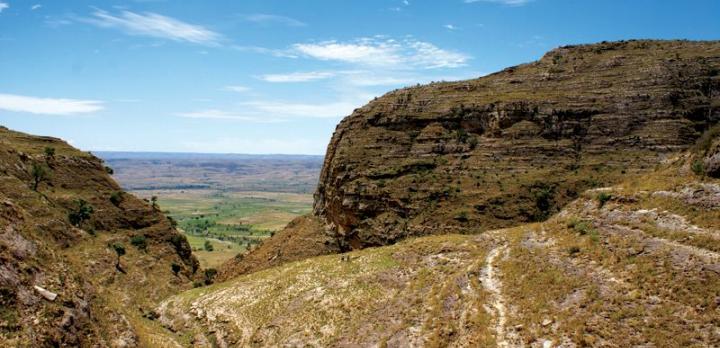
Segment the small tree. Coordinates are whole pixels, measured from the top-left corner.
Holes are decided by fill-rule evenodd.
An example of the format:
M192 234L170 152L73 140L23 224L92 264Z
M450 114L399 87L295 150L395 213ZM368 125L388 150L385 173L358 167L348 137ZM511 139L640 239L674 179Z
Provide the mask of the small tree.
M120 258L126 254L126 252L125 248L122 244L118 243L116 243L112 245L112 246L117 255L116 268L120 271L124 273L120 265Z
M207 240L206 240L204 244L204 249L209 252L213 251L214 249L214 248L211 242Z
M51 147L45 147L44 150L44 152L46 159L54 159L55 152L55 148Z
M114 170L110 167L109 166L105 166L104 168L107 174L112 175L114 174Z
M94 211L94 209L89 203L82 199L80 199L75 201L76 209L72 210L68 215L69 220L71 224L77 227L81 226L83 222L89 219Z
M45 165L37 164L33 164L31 173L33 180L33 191L37 191L40 183L44 181L48 181L50 178L50 171Z
M179 272L181 271L181 266L178 264L173 262L171 265L171 269L175 276L177 277Z
M159 209L158 202L158 197L156 196L152 196L151 199L152 208L155 210L157 210Z

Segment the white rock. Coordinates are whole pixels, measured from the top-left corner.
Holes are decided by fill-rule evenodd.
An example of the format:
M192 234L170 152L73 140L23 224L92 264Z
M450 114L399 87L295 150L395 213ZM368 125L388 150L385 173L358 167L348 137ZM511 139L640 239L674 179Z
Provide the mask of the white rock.
M39 292L44 298L50 301L54 301L55 299L58 295L55 293L49 291L41 287L36 285L35 287L34 285L35 290Z

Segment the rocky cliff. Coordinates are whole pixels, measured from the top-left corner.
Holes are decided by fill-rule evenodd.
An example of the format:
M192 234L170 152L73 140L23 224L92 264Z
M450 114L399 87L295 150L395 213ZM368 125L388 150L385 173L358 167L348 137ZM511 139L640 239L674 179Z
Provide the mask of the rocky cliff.
M713 157L702 142L694 151L660 161L650 174L642 175L618 185L587 190L546 221L472 235L449 234L407 239L391 246L373 247L338 255L328 255L285 264L171 297L159 306L160 322L187 340L183 343L200 347L216 346L432 347L720 347L720 180L706 175L696 164Z
M315 232L325 239L325 253L391 244L410 236L451 233L478 233L491 229L544 220L587 189L614 183L648 171L665 158L692 145L702 132L720 119L720 42L658 41L628 41L563 47L548 52L539 61L510 68L475 80L436 83L393 91L356 110L338 125L328 147L315 198L314 214L323 227ZM267 245L244 257L253 261L233 260L220 270L222 279L302 257L296 253L286 258L282 246L271 239ZM293 228L288 228L283 234L293 234Z
M123 191L108 174L109 169L98 158L75 149L59 139L26 135L0 126L0 347L56 347L60 346L107 347L162 346L164 341L161 335L155 335L152 308L162 299L192 285L190 280L198 266L187 242L174 228L172 223L156 207Z

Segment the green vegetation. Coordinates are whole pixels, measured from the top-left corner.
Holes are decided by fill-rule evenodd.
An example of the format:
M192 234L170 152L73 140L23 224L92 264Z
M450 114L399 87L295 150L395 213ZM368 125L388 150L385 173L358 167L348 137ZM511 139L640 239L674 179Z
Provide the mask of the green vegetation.
M171 265L171 270L175 276L177 276L181 269L181 266L178 264L173 262Z
M54 147L46 147L44 148L44 152L46 159L46 160L53 159L56 151Z
M691 165L691 169L695 175L702 176L704 175L705 171L702 161L696 160L698 161L694 161Z
M602 208L611 198L612 200L612 195L608 193L604 192L602 192L597 195L597 199L599 204L599 208Z
M147 248L147 241L145 236L143 235L136 235L131 238L131 244L141 250L145 251Z
M157 205L168 214L171 223L187 236L194 253L200 261L203 267L217 267L225 261L257 245L277 231L281 230L286 224L296 217L310 212L312 204L312 196L308 194L269 192L229 192L205 190L163 190L159 191L137 191L152 200L153 195L157 197ZM209 241L212 251L206 251L205 241Z
M41 164L33 164L32 168L31 173L33 180L33 191L37 191L40 183L45 181L49 181L50 177L50 171L45 165Z
M212 252L214 249L213 245L211 244L209 240L205 240L204 247L203 247L205 251Z
M115 191L117 192L113 192L110 197L110 201L113 205L118 206L122 203L123 197L123 193L120 191Z
M120 265L120 258L126 254L126 250L124 246L120 243L116 243L112 245L112 247L115 252L117 256L116 267L116 269L124 273Z
M94 209L89 203L82 199L75 200L76 209L69 211L68 218L71 224L77 227L79 227L86 221L90 219L94 211Z

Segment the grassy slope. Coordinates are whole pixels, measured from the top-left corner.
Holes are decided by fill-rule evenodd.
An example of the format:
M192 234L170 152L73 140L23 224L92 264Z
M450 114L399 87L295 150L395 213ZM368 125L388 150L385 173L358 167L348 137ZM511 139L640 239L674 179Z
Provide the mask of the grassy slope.
M218 341L239 345L272 346L287 344L408 346L493 346L499 343L541 345L546 342L596 346L624 346L645 345L665 347L720 345L720 255L717 248L720 238L720 180L696 176L689 170L690 156L682 156L650 174L614 187L588 191L550 220L474 236L448 235L410 239L392 246L367 249L346 254L352 259L347 263L337 255L309 259L250 274L208 288L196 289L171 298L161 305L162 323L179 331L187 339ZM600 205L599 194L611 195L609 200ZM498 310L499 303L505 310L501 316ZM496 281L499 285L496 292L492 286Z

